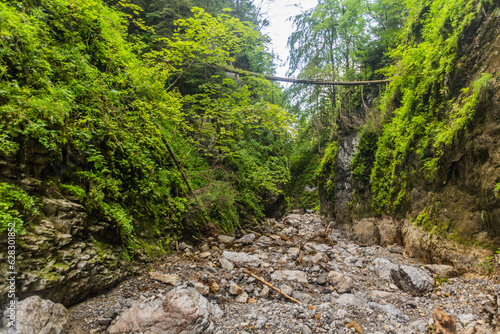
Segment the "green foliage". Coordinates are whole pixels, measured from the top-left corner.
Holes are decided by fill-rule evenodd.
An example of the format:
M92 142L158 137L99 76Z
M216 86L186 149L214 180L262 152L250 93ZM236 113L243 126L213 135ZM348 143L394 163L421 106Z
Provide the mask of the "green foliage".
M326 149L322 159L319 164L316 172L319 182L325 190L326 193L331 200L334 201L335 196L334 192L335 188L335 174L334 170L335 166L335 159L337 155L338 145L338 141L333 141L335 142L330 143Z
M498 198L499 198L500 194L500 183L497 183L495 189L494 188L495 197Z
M475 107L480 100L490 78L488 74L483 75L470 85L471 89L465 89L460 92L452 92L447 83L456 59L457 44L465 28L471 23L480 7L475 1L457 0L451 1L440 0L429 3L421 1L412 4L406 30L416 32L412 35L404 36L405 41L390 53L397 60L397 64L391 66L387 72L394 77L389 87L389 98L386 105L386 111L393 100L401 101L399 107L391 114L385 115L388 119L378 140L374 166L371 177L374 207L378 213L389 212L400 212L404 210L407 189L410 185L409 161L414 152L421 163L421 172L430 184L435 181L439 171L439 164L447 151L459 139L465 135L467 128L474 116Z
M182 95L176 85L179 78L194 64L225 64L237 60L241 54L264 64L270 60L264 50L264 39L251 23L245 23L227 14L211 15L199 8L193 8L193 17L180 19L171 38L161 38L162 48L153 48L136 35L129 35L129 24L151 31L140 19L141 11L134 5L123 1L118 6L124 13L110 7L100 0L48 0L40 3L0 1L0 130L0 155L12 155L34 141L42 144L53 158L54 174L47 176L58 182L60 191L77 197L94 216L104 215L115 221L123 242L132 248L137 246L137 236L154 237L158 240L178 236L188 223L197 226L205 220L199 215L187 222L188 212L200 210L198 203L208 209L208 215L226 231L237 225L240 212L250 212L259 216L261 192L277 192L276 184L288 180L287 167L282 157L283 137L290 121L286 111L271 102L279 92L277 87L257 78L231 79L220 73L201 83L195 83L197 92L186 91ZM196 201L179 171L183 170L200 201ZM255 145L247 145L238 141L242 137L253 138ZM169 155L168 146L180 162L180 170ZM7 211L14 220L22 217L15 212ZM6 211L11 209L11 204L6 204Z
M24 233L25 230L24 221L27 218L39 215L38 205L35 199L27 194L25 191L13 185L1 182L0 185L0 233L9 230L9 232L13 226L15 233Z

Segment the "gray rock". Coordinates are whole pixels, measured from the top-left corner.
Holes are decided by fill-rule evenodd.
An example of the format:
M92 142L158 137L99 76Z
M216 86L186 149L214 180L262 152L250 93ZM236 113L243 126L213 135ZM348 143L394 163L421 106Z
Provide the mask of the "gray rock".
M331 250L331 247L328 246L324 244L306 243L304 246L304 250L308 251L312 251L321 252L325 253Z
M341 294L350 292L354 288L354 284L353 279L341 273L332 271L327 274L328 275L327 279L330 284L335 288L336 292Z
M242 293L243 291L243 289L239 286L236 284L232 282L229 286L229 290L228 290L230 294L234 295L238 295Z
M377 258L373 261L375 272L381 279L387 280L391 281L391 270L397 268L397 266L388 260L386 259L381 258Z
M265 236L262 236L257 240L257 244L266 245L270 245L271 243L271 239L269 237Z
M293 260L296 260L298 257L300 252L300 248L294 247L288 249L288 253Z
M144 332L159 333L167 332L178 333L191 333L195 334L202 333L206 334L213 333L214 327L213 321L221 318L223 313L217 305L212 304L194 289L180 286L172 290L162 299L157 299L151 302L141 303L137 303L129 309L121 314L118 320L112 326L108 328L108 332L112 334L119 333Z
M231 244L235 241L235 237L223 235L219 235L218 237L218 241L221 243L226 244Z
M319 276L318 276L317 280L317 284L321 285L325 285L327 282L327 276L325 275L321 275Z
M242 293L238 295L235 299L236 302L242 303L246 303L248 299L248 294L246 292L242 292Z
M279 287L281 291L285 294L289 296L292 296L293 292L293 289L289 286L286 284L281 284Z
M428 264L423 266L423 268L427 270L432 274L434 274L442 278L450 278L455 277L459 274L458 273L454 267L449 265L432 264Z
M267 286L264 286L262 289L261 294L260 292L261 297L266 298L268 298L270 290L271 289Z
M290 281L302 283L308 283L307 273L301 271L295 270L278 270L271 274L271 278L276 281Z
M263 262L262 260L257 257L256 256L241 252L234 252L224 251L222 255L222 258L224 258L232 262L244 267L250 267L257 268L261 266Z
M244 236L236 240L235 239L235 243L250 244L254 242L256 238L255 234L253 233L245 235Z
M475 320L475 318L473 314L462 314L457 316L459 317L458 318L464 327L469 323Z
M311 334L313 333L311 329L306 325L301 325L300 328L300 333L303 334Z
M227 259L223 257L222 256L219 260L219 262L221 265L222 269L223 269L230 272L230 271L234 270L234 264L230 261Z
M396 268L391 270L391 276L397 286L402 290L411 294L415 296L422 296L427 293L432 291L434 287L434 280L426 271L422 269L404 265L401 265Z
M314 298L310 295L309 294L297 291L293 291L293 295L292 293L291 297L298 300L302 303L304 304L308 304L314 300Z
M68 311L63 305L54 303L49 300L44 300L37 296L31 296L17 303L17 312L15 315L16 326L17 330L16 333L33 333L56 334L66 333L66 327L68 323ZM9 321L9 310L7 309L4 314Z
M365 303L363 300L353 294L343 294L336 298L335 303L342 305L347 306L351 305L354 306L362 307Z

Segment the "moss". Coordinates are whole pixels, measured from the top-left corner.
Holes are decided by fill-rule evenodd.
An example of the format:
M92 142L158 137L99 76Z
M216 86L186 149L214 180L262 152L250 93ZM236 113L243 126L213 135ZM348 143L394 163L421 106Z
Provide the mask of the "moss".
M335 199L335 160L337 155L338 147L338 140L329 144L321 160L316 173L318 180L320 190L324 191L325 194L331 205L333 206Z

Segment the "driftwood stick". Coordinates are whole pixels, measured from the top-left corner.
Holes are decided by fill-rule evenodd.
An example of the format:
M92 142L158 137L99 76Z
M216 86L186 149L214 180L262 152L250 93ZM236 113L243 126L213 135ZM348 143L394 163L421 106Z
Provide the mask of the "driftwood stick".
M256 275L252 273L248 270L243 268L244 269L242 269L244 273L251 276L257 280L271 288L279 293L288 299L299 304L301 304L301 302L289 296L284 293L279 289L273 285Z

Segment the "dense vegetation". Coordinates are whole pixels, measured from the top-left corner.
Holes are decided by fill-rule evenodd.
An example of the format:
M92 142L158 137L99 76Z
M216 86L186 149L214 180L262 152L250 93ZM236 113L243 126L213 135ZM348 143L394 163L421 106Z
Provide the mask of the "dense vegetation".
M289 38L291 75L306 79L353 80L393 79L389 85L348 87L292 85L283 92L280 87L259 77L225 73L222 65L264 74L273 73L273 56L267 50L268 38L259 32L267 22L252 1L148 0L119 1L111 0L0 0L0 166L37 151L50 157L45 167L31 175L41 182L36 191L23 185L22 176L0 176L0 233L12 222L20 233L41 219L40 198L46 196L66 196L82 203L95 222L102 217L114 221L122 242L133 249L141 238L153 238L162 249L181 234L198 233L212 227L228 231L242 223L255 222L271 211L275 198L287 199L293 208L319 208L318 182L333 206L335 199L334 168L339 138L360 132L360 142L351 167L357 183L355 200L370 192L374 214L403 215L407 207L408 193L416 176L431 185L437 180L445 153L466 135L475 114L475 106L486 98L492 75L482 74L461 86L452 83L461 37L479 15L495 5L489 0L319 0L317 6L293 18L296 29ZM497 179L491 193L499 197L500 185ZM417 165L417 173L408 166Z
M0 154L8 160L41 149L50 157L49 163L37 177L42 183L38 192L25 192L21 183L4 178L0 182L2 231L13 221L20 233L40 218L38 205L40 196L57 193L75 198L85 206L91 217L107 217L117 223L117 231L126 245L133 249L138 237L153 237L162 248L187 229L195 232L212 225L229 231L243 220L251 221L263 217L264 208L263 197L280 192L276 185L286 182L289 176L284 157L284 137L290 118L284 109L273 103L280 95L277 87L260 78L228 76L216 67L243 61L254 71L272 68L265 47L266 40L252 22L240 20L227 11L210 14L203 9L171 2L183 8L177 21L164 21L157 31L148 26L148 20L157 17L157 12L146 13L146 20L140 17L143 13L137 5L123 1L107 3L101 0L47 0L43 1L0 1L0 129ZM161 6L156 2L150 6Z

